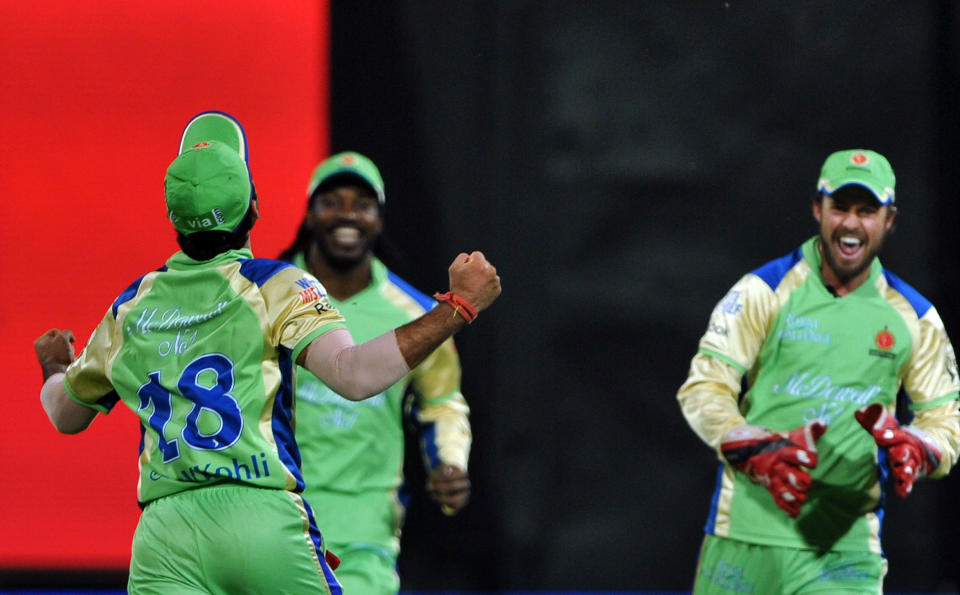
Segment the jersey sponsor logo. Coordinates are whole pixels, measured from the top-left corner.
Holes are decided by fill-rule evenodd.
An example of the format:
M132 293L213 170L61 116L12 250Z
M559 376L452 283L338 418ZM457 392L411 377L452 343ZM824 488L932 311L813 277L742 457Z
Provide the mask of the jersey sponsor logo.
M715 319L711 318L708 325L707 332L712 333L719 335L723 337L727 337L729 332L727 327L719 321Z
M872 402L883 391L879 385L859 386L847 386L835 383L831 376L804 371L794 373L785 383L776 385L772 389L774 394L784 394L805 399L822 401L804 410L802 418L804 423L817 420L829 424L843 415L851 404L858 408Z
M295 281L296 285L302 289L299 292L302 304L310 303L321 299L327 295L320 283L314 279L304 277Z
M820 321L816 319L792 314L788 314L785 318L785 327L779 331L778 336L781 340L811 343L816 343L826 345L831 344L832 336L828 333L822 332L820 328Z
M162 312L156 307L143 309L138 315L134 326L126 325L125 330L128 335L138 334L145 336L157 331L176 330L176 336L171 339L166 339L157 343L157 353L162 357L166 357L172 354L177 355L185 353L190 346L196 342L199 336L198 330L192 327L212 319L222 314L224 307L228 305L229 301L223 301L211 310L194 314L184 314L180 307L176 306L167 309Z
M320 299L320 295L317 289L313 287L304 289L299 292L300 299L302 304L306 304Z
M868 354L875 356L891 359L895 358L896 354L891 351L896 342L893 334L885 327L875 335L875 343L878 349L870 349Z
M743 306L739 299L741 295L741 291L737 290L730 290L726 295L719 303L716 309L725 314L736 315L742 310Z
M145 335L155 331L189 327L208 321L222 314L224 307L228 305L229 301L221 301L213 309L193 314L185 314L179 306L170 307L161 313L159 308L146 308L140 312L134 328L128 326L126 330L130 333L136 332L140 334Z
M871 402L883 389L879 386L874 384L867 386L846 386L835 383L831 376L824 374L814 374L807 371L793 373L785 383L773 386L773 393L784 393L803 398L817 398L841 402L846 402L862 406Z

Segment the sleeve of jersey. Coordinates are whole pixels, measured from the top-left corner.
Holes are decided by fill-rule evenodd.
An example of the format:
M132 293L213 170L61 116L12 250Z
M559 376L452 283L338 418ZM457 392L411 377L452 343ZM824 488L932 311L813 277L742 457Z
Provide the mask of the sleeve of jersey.
M757 275L749 274L739 280L713 310L705 333L700 341L697 354L692 359L688 376L678 392L677 397L686 420L697 435L707 444L719 452L721 439L730 430L746 423L738 405L742 376L753 367L762 347L772 318L776 311L777 297L774 291Z
M424 461L429 471L444 463L466 470L472 441L472 434L469 419L469 407L460 391L461 369L459 359L453 340L448 339L412 371L412 386L417 398L416 422L420 430Z
M295 362L299 354L315 337L335 328L345 328L345 321L339 312L332 306L322 285L318 280L308 273L295 267L289 267L283 269L262 285L261 291L265 301L269 326L273 331L272 339L274 345L279 345L291 350Z
M69 397L78 403L95 409L107 414L119 400L109 376L109 369L114 355L122 340L112 312L108 311L96 328L78 358L71 363L65 372L64 387Z
M955 353L938 313L932 306L919 321L919 335L904 378L904 388L911 400L911 408L915 416L911 425L923 430L937 442L942 454L940 465L930 475L936 478L946 474L956 462L960 453L960 411L958 407L958 373Z

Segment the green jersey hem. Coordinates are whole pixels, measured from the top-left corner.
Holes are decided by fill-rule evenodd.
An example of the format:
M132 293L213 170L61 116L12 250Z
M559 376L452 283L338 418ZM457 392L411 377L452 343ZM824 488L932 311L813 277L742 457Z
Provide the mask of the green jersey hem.
M937 407L946 403L956 400L960 397L960 393L954 392L938 398L920 403L911 403L909 407L910 411L921 411Z
M330 323L308 334L297 344L292 353L292 361L297 362L300 354L315 338L331 330L338 328L346 328L346 325L342 323Z
M107 415L111 410L106 407L97 403L91 403L81 400L70 387L66 378L63 379L63 384L65 391L70 399L78 404L88 408L94 409Z
M736 370L741 374L745 374L747 369L729 357L721 353L700 347L699 352L701 353L722 361Z

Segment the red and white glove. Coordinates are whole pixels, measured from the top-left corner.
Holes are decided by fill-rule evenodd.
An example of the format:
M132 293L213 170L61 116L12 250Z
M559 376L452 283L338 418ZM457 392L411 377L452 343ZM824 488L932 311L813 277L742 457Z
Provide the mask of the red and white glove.
M894 481L895 492L904 499L911 493L915 480L929 475L940 463L941 453L938 447L928 435L921 430L908 426L901 426L894 416L890 414L882 404L875 403L857 410L854 414L858 422L872 435L877 446L887 450L887 455Z
M819 421L813 421L789 432L775 433L761 427L749 425L736 428L727 433L721 445L721 450L724 457L735 469L744 473L755 483L765 486L772 495L777 505L792 517L797 517L811 483L811 477L803 468L814 469L817 464L816 440L827 430L827 425Z

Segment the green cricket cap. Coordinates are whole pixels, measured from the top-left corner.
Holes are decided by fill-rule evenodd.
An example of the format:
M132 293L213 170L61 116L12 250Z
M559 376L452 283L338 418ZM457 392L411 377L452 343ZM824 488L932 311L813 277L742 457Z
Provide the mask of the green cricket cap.
M358 153L349 151L336 154L323 161L315 168L308 184L307 192L308 200L316 190L326 183L343 176L357 178L371 188L376 195L381 206L385 204L385 197L383 180L378 169L370 159Z
M200 231L234 231L241 222L250 206L252 185L245 162L234 147L217 140L203 140L184 150L168 167L164 183L165 199L169 217L175 228L185 235Z
M818 184L818 192L830 195L842 187L853 184L864 187L872 193L881 205L889 205L895 201L895 177L892 167L886 158L875 151L862 149L851 149L834 152L824 162Z
M248 164L249 158L245 133L238 120L225 112L212 110L199 113L191 119L185 127L180 143L178 155L198 143L204 141L217 140L233 148Z

